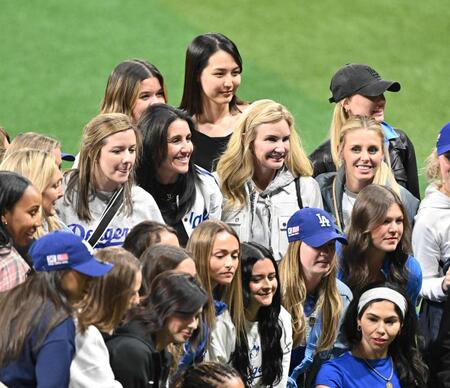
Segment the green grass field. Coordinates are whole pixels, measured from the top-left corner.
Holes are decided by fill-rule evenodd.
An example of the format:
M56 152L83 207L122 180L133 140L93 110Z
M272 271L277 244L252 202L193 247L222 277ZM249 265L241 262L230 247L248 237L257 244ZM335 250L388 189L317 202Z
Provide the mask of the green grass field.
M388 93L387 121L407 131L415 145L420 167L433 146L438 130L449 120L450 42L450 8L445 0L422 2L407 0L343 0L339 1L323 0L312 1L286 0L277 2L265 0L218 1L84 0L75 1L59 0L0 0L1 43L0 49L0 123L13 135L28 130L47 133L61 140L65 151L76 153L84 124L97 114L108 75L116 64L127 58L142 57L155 64L164 74L169 90L170 104L179 105L183 80L185 48L195 35L211 31L224 33L237 44L245 63L239 96L249 101L262 98L270 98L285 104L294 114L305 148L310 152L326 137L333 107L328 103L330 78L336 69L348 62L370 63L385 79L399 80L402 85L401 93Z

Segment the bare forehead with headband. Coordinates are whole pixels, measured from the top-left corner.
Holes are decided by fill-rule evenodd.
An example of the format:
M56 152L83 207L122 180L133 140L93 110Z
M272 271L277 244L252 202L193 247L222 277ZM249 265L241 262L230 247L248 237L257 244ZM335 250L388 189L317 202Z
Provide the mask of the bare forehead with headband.
M367 304L375 300L386 300L391 302L395 304L400 310L402 314L402 318L404 318L407 310L407 302L403 295L399 293L399 292L387 287L378 287L367 290L363 293L360 298L358 304L358 315Z

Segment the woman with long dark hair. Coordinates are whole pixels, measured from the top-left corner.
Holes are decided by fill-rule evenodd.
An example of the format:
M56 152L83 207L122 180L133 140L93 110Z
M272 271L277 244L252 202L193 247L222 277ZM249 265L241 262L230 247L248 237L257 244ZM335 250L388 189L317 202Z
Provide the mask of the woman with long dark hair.
M359 292L362 288L375 281L387 280L397 284L405 289L411 300L415 306L421 287L422 281L422 274L420 266L416 259L411 256L411 232L405 208L397 194L392 189L379 185L369 185L360 192L355 202L347 235L348 243L342 250L338 277L355 292Z
M156 387L165 388L171 362L171 356L166 349L169 344L181 344L188 340L197 337L200 331L199 320L203 307L207 301L207 296L199 283L188 274L166 271L157 276L152 283L148 297L132 312L128 322L117 330L114 336L107 341L111 365L116 379L128 388L146 387L151 383Z
M193 145L191 139L195 126L189 115L185 112L167 105L156 104L149 107L143 114L139 122L138 127L143 136L143 150L142 159L136 171L137 184L151 194L155 199L167 224L175 228L181 245L185 246L194 228L207 219L220 219L221 214L222 194L213 176L207 171L195 165L192 159Z
M187 48L186 54L184 87L180 108L186 110L189 115L193 117L196 127L192 133L192 140L195 147L193 155L193 159L196 164L210 171L214 169L217 161L225 150L233 130L235 122L245 108L245 103L238 98L236 94L240 84L243 66L241 57L236 46L229 38L219 33L208 33L196 36Z
M389 283L377 283L364 288L360 296L353 299L347 311L343 326L343 332L349 346L350 350L339 357L327 362L321 367L315 382L315 388L348 388L352 387L395 388L406 387L410 388L426 386L428 372L416 344L416 336L417 320L415 308L399 287Z
M4 292L13 288L19 284L25 281L27 275L31 270L25 258L20 255L18 251L26 251L33 240L36 231L41 225L41 215L40 211L42 199L41 195L28 179L14 172L0 171L0 214L1 218L0 227L0 292Z
M257 243L241 243L241 258L242 286L244 298L245 324L246 335L235 348L231 355L231 363L240 373L243 379L251 387L269 386L274 387L286 387L288 376L292 344L292 329L291 316L281 305L281 286L277 264L269 250Z
M10 387L47 387L52 388L67 387L69 383L71 362L75 352L75 325L72 317L73 311L72 306L81 300L89 287L91 278L102 276L112 269L113 265L99 261L94 257L92 248L79 237L69 232L55 231L44 236L31 245L30 253L36 273L28 277L26 281L10 291L0 294L0 381Z

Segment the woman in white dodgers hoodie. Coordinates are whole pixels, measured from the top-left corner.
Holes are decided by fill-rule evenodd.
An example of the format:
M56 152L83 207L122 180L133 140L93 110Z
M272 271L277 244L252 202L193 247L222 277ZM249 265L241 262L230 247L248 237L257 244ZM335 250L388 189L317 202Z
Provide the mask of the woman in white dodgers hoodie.
M122 245L126 236L133 226L145 220L164 222L160 211L153 197L142 189L134 185L133 176L136 160L142 148L139 133L129 117L120 113L111 113L97 115L88 123L84 129L81 147L79 167L68 172L65 178L66 188L64 198L57 203L58 213L61 219L75 234L80 235L83 239L88 240L96 228L110 199L123 186L123 197L122 204L105 230L95 247L100 248L113 245Z
M234 228L242 241L253 241L272 249L276 260L280 260L286 252L288 244L286 234L287 221L294 212L299 209L299 201L295 179L299 180L300 194L303 207L323 208L322 198L318 184L312 177L312 166L301 145L300 139L294 127L294 118L284 106L271 100L259 100L251 104L238 120L227 149L218 163L217 173L224 199L222 220Z
M113 268L103 277L93 280L88 291L80 305L76 320L77 328L75 339L76 352L70 368L70 381L69 388L119 388L123 385L116 380L110 365L109 353L104 341L103 336L107 337L113 334L113 330L119 325L127 311L133 306L139 303L139 290L141 286L142 276L140 263L131 253L120 247L109 247L104 249L97 250L95 254L96 258L114 264Z
M427 159L427 176L431 183L426 189L425 196L420 205L415 221L412 237L413 251L422 268L423 278L421 293L423 297L432 301L443 301L447 298L447 294L450 286L450 269L445 274L442 269L446 261L450 260L450 122L442 128L437 144L437 147Z
M137 184L154 196L166 223L175 229L181 246L185 246L193 230L202 222L209 219L221 219L222 195L218 185L213 176L207 171L195 165L191 158L193 150L192 134L195 129L195 125L192 119L186 112L164 104L154 104L146 109L139 120L138 128L143 135L143 155L136 172Z

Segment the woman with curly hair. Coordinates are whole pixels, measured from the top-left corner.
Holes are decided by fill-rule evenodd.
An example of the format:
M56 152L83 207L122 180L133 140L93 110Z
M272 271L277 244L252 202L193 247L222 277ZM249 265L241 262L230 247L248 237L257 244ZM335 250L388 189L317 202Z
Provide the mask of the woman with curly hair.
M388 283L376 283L364 288L360 296L355 298L351 303L346 314L343 326L343 333L351 350L338 357L323 364L315 381L315 388L326 388L337 387L342 388L365 387L382 388L386 387L393 388L407 387L412 388L426 387L428 371L416 344L416 337L417 319L415 309L402 290L395 285Z
M281 305L281 285L279 277L277 264L269 250L257 243L241 243L241 260L242 286L244 298L245 324L246 335L234 349L230 348L230 357L232 365L238 370L245 382L251 387L263 387L267 386L285 388L287 383L292 345L292 329L291 316Z
M234 228L242 241L253 241L271 249L276 260L280 260L287 250L286 228L289 217L298 209L304 207L323 207L318 183L312 178L312 167L302 147L294 125L293 115L282 105L270 100L260 100L251 104L238 121L227 149L218 163L217 173L221 189L224 196L224 207L221 219Z

